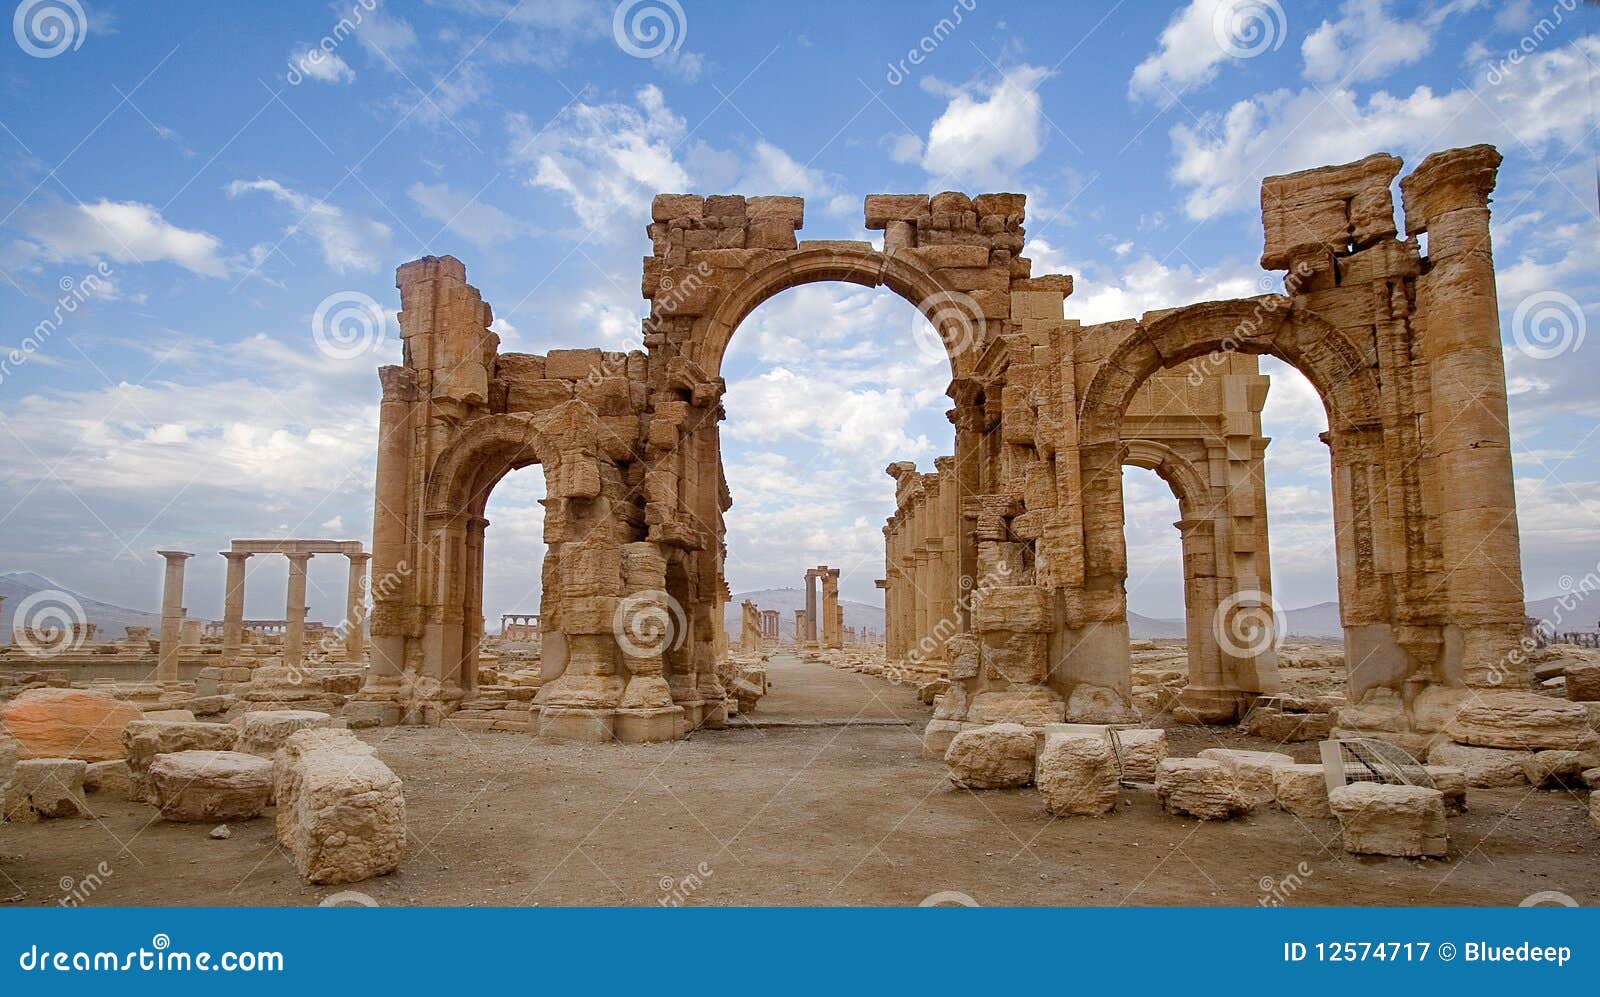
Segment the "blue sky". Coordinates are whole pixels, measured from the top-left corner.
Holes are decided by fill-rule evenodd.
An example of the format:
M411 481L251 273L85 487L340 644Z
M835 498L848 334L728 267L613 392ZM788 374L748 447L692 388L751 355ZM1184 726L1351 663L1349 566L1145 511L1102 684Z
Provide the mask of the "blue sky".
M194 550L187 604L195 616L220 614L224 544L233 536L369 537L378 365L400 360L393 315L352 343L317 341L312 318L331 295L365 295L394 311L393 268L424 253L457 255L495 310L504 350L640 345L639 265L652 193L681 190L806 196L805 238L863 238L861 198L876 191L1025 191L1033 271L1075 274L1067 316L1098 322L1184 302L1261 293L1259 178L1390 150L1414 165L1434 149L1491 141L1506 155L1494 218L1528 594L1549 595L1600 560L1600 342L1583 342L1600 304L1596 259L1595 10L1573 2L1202 0L1191 2L742 4L653 0L622 5L656 36L617 35L614 2L473 0L255 4L24 1L0 50L0 360L0 570L33 569L94 597L148 608L159 601L159 546ZM952 449L940 359L917 349L915 309L888 292L812 285L768 301L737 334L727 360L730 582L735 591L798 583L806 564L839 565L845 597L876 603L891 459L930 460ZM1268 361L1275 380L1267 421L1275 588L1287 607L1335 598L1323 414L1302 378ZM1175 500L1152 474L1129 471L1130 607L1151 616L1182 615ZM491 498L486 609L535 610L541 479L532 469L510 476ZM312 618L339 617L343 566L312 562ZM252 565L250 616L282 615L282 566ZM48 320L52 332L19 360L11 356Z

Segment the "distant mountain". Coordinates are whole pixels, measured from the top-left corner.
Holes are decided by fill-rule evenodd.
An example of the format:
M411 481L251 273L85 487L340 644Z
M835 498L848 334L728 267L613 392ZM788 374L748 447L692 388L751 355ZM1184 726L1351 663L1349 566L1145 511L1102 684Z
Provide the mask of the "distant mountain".
M5 597L0 609L0 643L11 643L13 639L13 622L15 614L24 601L35 593L53 591L62 592L82 608L85 621L97 625L95 640L100 641L117 640L123 638L127 626L148 626L154 635L159 632L161 615L102 602L71 591L47 577L28 571L0 573L0 596ZM63 600L51 600L36 603L40 610L63 605ZM46 622L54 622L54 617L47 617Z
M778 610L781 640L794 640L795 611L805 608L805 591L799 588L778 588L748 592L734 593L725 608L724 624L731 641L737 643L741 630L742 602L747 599L756 603L761 610ZM844 614L844 625L859 630L865 628L881 635L885 627L884 608L841 599ZM818 599L820 611L820 585Z
M1555 596L1526 602L1526 615L1546 621L1556 633L1581 632L1593 633L1600 629L1600 595L1585 596L1575 594L1566 596Z
M1339 620L1339 607L1337 602L1327 602L1308 607L1284 611L1285 636L1316 637L1342 639L1343 633ZM1179 619L1165 619L1145 617L1130 611L1128 617L1131 637L1138 639L1185 638L1186 634L1185 620Z
M1130 611L1127 613L1130 635L1133 639L1183 639L1186 635L1185 621L1181 619L1176 620L1151 618Z

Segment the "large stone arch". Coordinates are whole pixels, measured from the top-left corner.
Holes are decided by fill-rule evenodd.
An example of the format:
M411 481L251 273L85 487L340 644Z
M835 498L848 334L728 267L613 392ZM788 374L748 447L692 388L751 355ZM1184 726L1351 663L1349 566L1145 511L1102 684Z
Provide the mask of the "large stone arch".
M907 254L887 255L864 243L831 243L823 245L806 242L758 270L748 273L726 294L693 335L691 357L707 373L719 376L724 354L740 324L762 303L793 287L820 282L842 282L870 288L886 287L921 311L935 329L950 361L953 378L972 367L975 341L982 333L983 318L962 307L962 293L940 279L934 270Z

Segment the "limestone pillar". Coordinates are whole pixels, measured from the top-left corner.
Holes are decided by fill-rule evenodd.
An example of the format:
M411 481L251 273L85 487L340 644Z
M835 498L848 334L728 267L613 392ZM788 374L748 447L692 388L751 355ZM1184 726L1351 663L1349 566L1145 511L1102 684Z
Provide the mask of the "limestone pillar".
M839 569L821 569L822 597L822 625L821 644L826 647L835 648L842 646L840 627L841 609L839 603L838 588L840 573Z
M371 555L367 553L348 554L348 567L346 629L344 638L346 662L351 664L365 662L365 618L366 574Z
M806 612L803 608L795 611L795 644L798 649L803 643L806 625Z
M243 618L245 595L246 564L251 554L224 550L221 554L227 561L223 632L223 647L222 656L224 663L231 663L239 657L243 635Z
M806 624L803 638L805 642L815 645L818 641L817 616L818 607L816 582L818 575L816 569L811 569L806 572L805 579L805 618Z
M185 562L193 554L187 551L157 551L165 560L160 641L160 650L156 679L164 685L176 684L178 680L178 663L184 613L183 598Z
M289 565L285 612L287 626L283 644L283 664L297 670L303 663L304 625L307 612L306 601L307 564L313 555L300 553L286 555Z
M1440 675L1414 678L1451 678L1472 686L1522 688L1522 677L1505 673L1521 666L1512 654L1520 638L1524 604L1507 409L1506 383L1489 225L1489 194L1494 190L1501 155L1490 146L1482 145L1430 155L1401 183L1407 234L1427 233L1427 270L1417 278L1418 352L1427 372L1431 460L1425 471L1428 496L1437 508L1446 596L1446 624L1459 635L1459 650L1449 649ZM1402 296L1392 296L1391 309L1402 312L1409 308Z

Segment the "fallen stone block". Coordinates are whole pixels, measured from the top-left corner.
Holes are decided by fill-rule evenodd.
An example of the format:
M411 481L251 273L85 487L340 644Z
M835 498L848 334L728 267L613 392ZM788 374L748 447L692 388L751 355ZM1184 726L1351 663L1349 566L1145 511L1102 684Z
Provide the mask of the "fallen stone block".
M1169 758L1158 764L1155 782L1157 797L1164 810L1175 815L1194 817L1203 820L1225 820L1247 813L1253 805L1239 792L1237 779L1221 762L1202 758Z
M1274 783L1275 801L1279 807L1302 818L1330 818L1334 815L1329 804L1325 767L1320 764L1294 764L1276 766L1272 771Z
M1600 701L1600 663L1590 662L1572 662L1565 665L1565 693L1568 699L1574 701L1589 702Z
M1583 771L1600 766L1600 753L1562 750L1536 751L1522 760L1523 775L1531 785L1539 789L1575 789L1584 787Z
M272 784L272 762L256 755L234 751L189 750L157 755L148 769L157 804L164 819L182 822L210 822L251 819L260 815L267 807Z
M271 759L292 734L300 730L327 727L332 724L332 717L327 713L305 710L248 711L231 721L240 730L235 750Z
M195 722L138 721L128 725L123 733L123 741L131 779L130 800L154 803L154 789L149 777L150 766L157 755L192 750L232 751L237 740L238 730L230 724Z
M1294 764L1293 758L1282 753L1219 748L1209 748L1201 751L1199 757L1220 763L1231 773L1237 782L1239 794L1252 806L1273 801L1276 793L1273 772L1277 767Z
M349 883L387 874L399 867L405 844L405 807L401 780L362 742L346 731L312 728L292 735L275 764L275 781L280 802L275 824L277 840L288 850L300 875L315 884Z
M1474 747L1446 742L1434 746L1427 754L1427 764L1457 768L1463 771L1469 786L1480 788L1502 788L1523 785L1526 780L1523 770L1523 761L1532 755L1532 751Z
M1438 790L1421 787L1358 782L1335 789L1329 795L1330 806L1341 824L1344 849L1354 854L1412 857L1443 857L1448 844L1443 796Z
M124 799L132 799L133 782L128 763L124 760L87 763L83 784L86 792L114 796Z
M148 721L173 722L194 722L196 718L195 714L187 709L166 709L162 710L145 710L141 719Z
M1591 789L1600 789L1600 766L1586 770L1582 775L1587 786Z
M1035 733L1023 724L999 723L957 733L951 741L944 757L951 781L958 787L973 789L994 789L1026 786L1033 781L1035 756L1037 748Z
M85 816L91 816L83 795L83 779L87 763L80 759L22 759L17 762L12 772L3 803L4 819L19 822Z
M1098 816L1113 810L1120 796L1116 760L1110 744L1105 738L1091 736L1060 736L1050 738L1038 756L1034 780L1045 800L1047 811L1060 816Z
M1468 784L1465 772L1456 766L1426 765L1426 770L1433 781L1434 785L1442 794L1447 815L1457 815L1465 813L1467 809L1466 792Z
M1168 756L1168 742L1165 730L1156 728L1140 728L1117 730L1117 739L1121 749L1122 778L1133 782L1154 783L1159 763Z
M0 726L17 741L20 759L75 758L88 762L123 758L122 732L128 723L143 719L143 711L137 706L103 693L63 688L38 688L26 690L0 707Z
M1590 750L1600 748L1600 738L1588 725L1588 713L1583 704L1555 699L1529 692L1483 691L1466 699L1445 729L1451 740L1469 746L1532 750L1545 749Z

